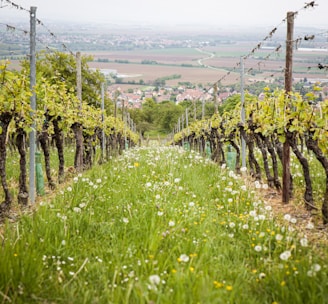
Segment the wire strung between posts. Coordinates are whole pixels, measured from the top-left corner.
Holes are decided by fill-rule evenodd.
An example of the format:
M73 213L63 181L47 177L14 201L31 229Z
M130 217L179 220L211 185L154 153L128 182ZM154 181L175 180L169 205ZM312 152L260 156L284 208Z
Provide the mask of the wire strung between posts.
M25 11L29 13L31 11L9 0L1 0L1 8L7 7L7 5L2 5L3 1L4 1L10 5L12 7L19 10ZM61 40L55 35L40 19L36 19L37 23L42 26L47 30L50 35L59 41ZM65 50L69 52L73 55L75 54L63 43L61 43Z
M0 21L0 25L2 25L6 27L7 31L18 31L22 32L26 35L29 34L29 31L21 29L18 28L12 25L7 24L5 23L1 23Z
M281 22L270 31L268 35L266 35L264 39L255 46L247 55L243 57L245 60L252 56L256 51L260 49L264 42L273 37L279 27L283 24L287 22L287 17L285 17ZM204 96L209 93L209 91L213 89L215 85L219 85L220 83L240 66L240 62L237 62L231 71L229 71L211 85L209 89L205 90L204 91L200 98ZM305 5L297 11L294 12L294 16L298 15L300 11L305 10L319 5L314 2L316 1L310 1L312 2L305 3ZM282 46L278 46L275 50L274 52L278 52ZM325 68L325 66L321 65L321 69ZM286 71L285 70L284 68L282 72ZM235 80L239 80L239 76L238 78ZM274 75L273 73L270 77Z
M12 8L14 8L18 10L26 11L26 12L30 13L30 10L27 9L23 7L22 6L15 3L9 0L1 0L1 8L8 7L8 5L2 5L3 1L4 1L9 4Z
M55 34L55 33L50 30L40 19L36 19L38 25L40 25L46 29L46 30L50 35L52 37L58 42L61 43L61 44L66 51L68 51L71 55L75 55L74 54L64 43L60 42L60 40Z

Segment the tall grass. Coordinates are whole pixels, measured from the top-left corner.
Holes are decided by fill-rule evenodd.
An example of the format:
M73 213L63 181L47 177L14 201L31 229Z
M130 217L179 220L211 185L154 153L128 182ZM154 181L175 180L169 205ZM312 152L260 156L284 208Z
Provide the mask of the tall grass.
M176 148L153 147L127 151L120 157L81 175L76 176L68 186L52 200L40 202L38 210L31 215L26 214L16 223L7 222L1 231L2 243L0 250L0 300L4 303L213 303L327 303L328 289L326 255L318 254L305 235L296 235L297 220L287 214L277 223L273 217L271 205L255 198L255 189L260 184L246 185L243 179L194 153L189 153Z

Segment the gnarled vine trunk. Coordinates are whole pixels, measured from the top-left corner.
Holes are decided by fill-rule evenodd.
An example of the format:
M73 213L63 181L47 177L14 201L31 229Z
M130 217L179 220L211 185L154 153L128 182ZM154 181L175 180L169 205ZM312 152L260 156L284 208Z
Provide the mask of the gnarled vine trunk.
M20 169L19 182L18 203L22 204L23 205L27 205L28 203L28 192L26 180L27 180L26 158L26 144L25 142L26 134L23 129L19 128L17 128L16 144L18 151L20 155Z
M262 137L261 134L257 134L255 133L254 135L256 139L257 146L258 146L261 152L263 160L263 164L265 173L267 178L268 186L271 188L275 187L274 186L274 179L271 174L269 167L269 165L266 147L265 142L263 139L263 135Z
M5 112L0 115L0 125L2 129L2 131L0 134L0 174L2 187L4 191L5 199L0 205L0 214L10 208L12 202L12 198L9 189L6 178L6 140L8 129L9 124L13 116L9 113Z
M58 154L59 165L58 172L58 182L60 183L64 182L64 147L63 142L64 144L63 134L61 128L60 128L58 123L60 118L56 118L51 122L53 122L54 130L54 137L57 150Z
M278 163L275 150L271 141L268 137L263 137L265 143L269 153L270 153L271 157L272 163L273 172L274 184L277 190L281 190L282 187L279 178L278 167Z
M254 143L252 139L246 133L243 126L240 126L240 133L242 137L243 137L248 148L248 157L251 173L254 177L255 175L255 179L260 181L261 179L261 170L260 166L257 161L254 154ZM254 170L254 166L255 168L255 173Z
M278 138L275 138L274 142L275 148L276 150L280 160L283 165L283 149L282 144L283 143L279 142ZM293 198L293 187L294 189L293 181L293 177L291 173L290 176L290 182L289 197Z
M326 225L327 223L328 225L328 158L324 155L319 146L317 141L313 139L312 134L310 134L306 139L306 145L309 150L313 151L316 157L323 167L325 171L326 177L326 187L324 196L321 210L322 210L323 223Z
M313 196L312 185L310 174L309 164L307 160L298 148L297 143L296 133L287 132L286 135L287 139L292 150L301 164L303 171L304 178L306 186L306 188L304 194L305 207L309 210L315 209L314 204Z
M49 140L49 136L48 132L49 124L49 117L46 117L46 121L44 122L41 134L39 136L39 140L44 157L45 163L45 169L49 187L51 189L55 189L56 185L52 178L51 173L50 159Z

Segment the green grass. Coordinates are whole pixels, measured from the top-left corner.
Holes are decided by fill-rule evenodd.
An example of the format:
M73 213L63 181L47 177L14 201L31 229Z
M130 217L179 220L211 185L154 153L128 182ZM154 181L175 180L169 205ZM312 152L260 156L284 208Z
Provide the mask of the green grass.
M16 200L18 189L18 183L20 170L19 165L19 153L15 150L11 152L8 148L7 153L6 172L7 178L7 182L14 200ZM51 170L53 180L57 183L58 173L58 158L56 149L52 148L50 152L50 160L52 171ZM64 152L65 154L65 168L72 167L74 166L74 162L75 148L72 146L67 145ZM42 153L41 161L43 169L45 186L47 186L47 182L45 173L44 158ZM29 171L29 154L27 150L27 177L28 179ZM4 198L3 192L1 190L0 195L0 202L2 202Z
M328 290L326 255L318 254L309 240L309 246L305 246L305 236L296 236L294 220L281 219L281 226L273 219L270 206L254 197L253 187L246 185L241 178L194 153L190 153L174 148L158 148L131 149L118 158L74 178L71 183L52 200L44 199L34 213L22 215L18 222L5 224L1 231L2 245L0 249L0 300L4 303L211 303L316 303L325 303Z

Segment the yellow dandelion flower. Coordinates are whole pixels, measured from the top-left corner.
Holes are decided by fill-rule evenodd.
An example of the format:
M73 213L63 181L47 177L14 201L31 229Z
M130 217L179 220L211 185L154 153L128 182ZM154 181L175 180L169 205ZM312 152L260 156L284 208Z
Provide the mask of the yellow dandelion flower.
M139 163L137 162L135 162L134 165L134 167L139 167Z
M226 286L226 288L227 291L232 291L233 289L234 288L230 285Z
M189 268L190 272L194 272L194 267L191 267Z
M172 273L176 273L178 271L176 269L172 269L171 271Z
M280 284L281 286L285 286L286 284L285 280L284 282L283 280Z
M221 288L225 285L223 283L216 281L213 282L213 283L216 289L217 288Z

